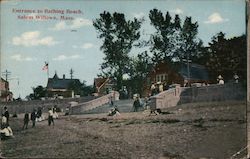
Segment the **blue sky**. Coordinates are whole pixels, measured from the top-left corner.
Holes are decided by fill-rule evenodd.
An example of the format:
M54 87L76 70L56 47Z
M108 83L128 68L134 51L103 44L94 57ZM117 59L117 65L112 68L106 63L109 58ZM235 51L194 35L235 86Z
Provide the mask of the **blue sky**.
M45 87L47 83L47 73L41 70L45 61L49 61L49 74L51 78L56 70L59 77L65 74L67 79L70 77L69 72L71 68L74 70L74 78L87 81L87 84L93 84L93 80L100 71L100 65L104 56L100 48L102 41L97 38L97 33L92 24L93 20L99 17L99 14L104 11L124 13L127 19L138 18L144 17L145 21L141 30L143 34L141 38L148 39L150 33L155 32L154 28L150 26L150 22L148 16L150 10L156 8L165 13L169 11L173 18L176 13L180 15L182 22L186 16L191 16L193 20L198 22L199 26L199 32L198 37L203 40L205 46L210 41L212 36L221 31L225 33L228 38L241 35L245 33L246 26L245 21L245 0L222 0L218 1L200 0L167 0L145 1L140 0L120 1L111 0L87 1L65 1L61 0L55 1L43 0L45 1L12 1L1 1L1 73L6 69L11 72L10 81L10 88L15 97L21 96L23 98L32 92L32 88L41 85ZM16 10L40 10L44 11L46 9L53 10L80 10L81 14L65 14L55 13L51 14L27 13L17 13ZM37 15L55 16L58 20L43 20L35 19ZM132 49L131 55L134 55L148 49L148 48ZM18 16L25 16L34 17L30 20L18 19ZM61 20L60 16L72 17L72 20ZM19 80L19 86L18 83L17 77Z

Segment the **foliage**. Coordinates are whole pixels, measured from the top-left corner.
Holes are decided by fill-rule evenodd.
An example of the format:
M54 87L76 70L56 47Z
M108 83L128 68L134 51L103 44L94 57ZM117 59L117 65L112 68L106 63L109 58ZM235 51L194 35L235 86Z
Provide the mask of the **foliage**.
M183 25L181 32L181 40L182 40L181 44L180 53L182 53L177 56L179 58L185 58L189 60L190 59L195 59L199 58L199 57L202 52L201 53L201 49L203 45L203 44L201 40L197 38L198 30L198 22L192 23L192 18L190 17L186 17L186 18Z
M69 85L69 90L73 90L75 95L81 95L82 93L83 86L82 82L81 84L79 80L73 80Z
M45 90L47 89L42 86L40 85L36 87L31 88L33 89L33 94L32 92L29 96L29 99L33 100L36 99L41 99L41 98L46 96L47 91Z
M202 45L203 45L201 40L197 38L198 30L198 23L196 22L193 23L191 17L186 17L186 18L182 26L181 21L179 15L176 14L174 20L170 20L172 19L168 11L165 16L160 10L154 9L150 11L149 16L151 23L156 29L156 33L152 35L150 40L151 42L151 50L153 53L153 60L156 64L163 60L167 62L182 61L182 59L189 59L198 58L201 51Z
M224 77L225 80L229 80L233 78L234 73L237 73L242 79L246 79L246 67L247 63L246 58L247 60L246 45L246 36L244 35L230 39L226 39L224 33L221 32L216 35L212 37L212 41L209 44L209 50L208 48L209 57L206 64L210 72L211 77L214 79L220 74Z
M162 60L171 60L171 47L172 47L170 42L171 40L171 36L173 33L172 27L171 24L171 17L168 11L165 16L165 18L161 11L160 11L156 9L152 9L154 10L150 10L149 16L151 23L155 28L156 29L156 33L155 34L151 36L151 50L153 53L153 60L156 64L157 63Z
M72 81L74 82L70 83L69 89L74 91L75 95L86 96L88 96L92 94L93 92L93 87L91 86L89 86L85 84L86 82L87 81L83 81L83 83L82 83L78 81Z
M111 14L105 11L100 14L100 18L94 20L93 25L99 34L98 38L103 39L103 43L100 49L105 53L104 61L101 66L102 71L105 76L114 77L117 83L116 88L121 90L122 84L122 78L123 74L127 73L129 67L129 63L130 59L128 55L132 47L134 42L139 39L140 35L139 30L141 26L142 21L138 20L135 18L132 20L126 20L124 14L115 12L116 13Z
M131 89L134 95L136 93L142 94L144 88L143 88L145 84L143 81L146 81L148 73L149 73L152 68L152 62L151 58L146 51L140 54L136 55L138 56L132 59L131 64L130 77L131 77L129 82L129 86Z

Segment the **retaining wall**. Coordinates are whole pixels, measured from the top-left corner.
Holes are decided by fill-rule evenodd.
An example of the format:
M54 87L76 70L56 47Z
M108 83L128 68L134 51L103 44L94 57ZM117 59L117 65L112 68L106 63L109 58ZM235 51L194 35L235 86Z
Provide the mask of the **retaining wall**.
M163 108L170 107L186 103L203 102L221 101L232 100L244 100L246 97L246 90L244 90L239 84L231 83L227 83L229 84L220 85L216 84L208 86L194 87L180 87L180 85L176 85L175 87L151 97L151 101L150 103L152 108Z
M111 92L111 93L101 97L84 103L78 104L74 106L71 107L70 112L72 114L80 114L86 111L96 108L105 104L109 103L111 96L114 101L119 100L119 93L115 91Z
M48 108L51 108L56 105L59 108L63 110L65 110L66 107L70 106L70 102L75 102L82 103L98 98L93 96L87 96L89 97L73 98L58 99L50 100L41 100L23 101L0 102L0 110L2 115L3 107L6 106L11 114L16 113L18 114L27 112L30 113L34 110L32 109L37 109L38 107L42 107L44 111L48 112Z

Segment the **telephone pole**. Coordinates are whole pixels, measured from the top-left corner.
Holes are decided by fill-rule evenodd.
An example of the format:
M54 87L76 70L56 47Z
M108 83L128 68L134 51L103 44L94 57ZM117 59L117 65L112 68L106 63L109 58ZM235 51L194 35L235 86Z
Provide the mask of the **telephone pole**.
M8 78L11 74L11 72L7 71L7 68L3 73L2 71L2 75L6 76L5 77L5 80L8 81Z
M74 72L72 68L70 70L70 78L73 79L73 74Z
M1 74L5 76L5 82L6 80L5 85L6 99L6 103L8 99L8 89L9 91L8 86L8 81L9 77L11 74L11 72L7 71L7 68L5 72L1 72L3 73Z

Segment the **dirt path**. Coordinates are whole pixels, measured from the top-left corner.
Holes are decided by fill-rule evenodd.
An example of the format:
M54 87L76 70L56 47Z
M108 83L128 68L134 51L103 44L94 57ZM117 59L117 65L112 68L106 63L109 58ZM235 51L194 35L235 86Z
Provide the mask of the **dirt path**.
M1 149L4 157L31 158L35 157L42 158L56 158L60 157L71 158L163 158L229 158L238 151L246 146L246 133L245 104L241 102L230 102L228 103L196 104L180 106L164 110L165 114L154 116L150 116L146 113L122 113L122 115L114 118L105 116L107 114L100 114L84 115L61 117L55 121L55 126L48 126L46 120L37 124L36 128L30 128L27 130L21 130L22 122L20 119L11 119L11 124L14 130L15 138L8 140L2 142ZM245 154L241 153L233 158L243 158Z

